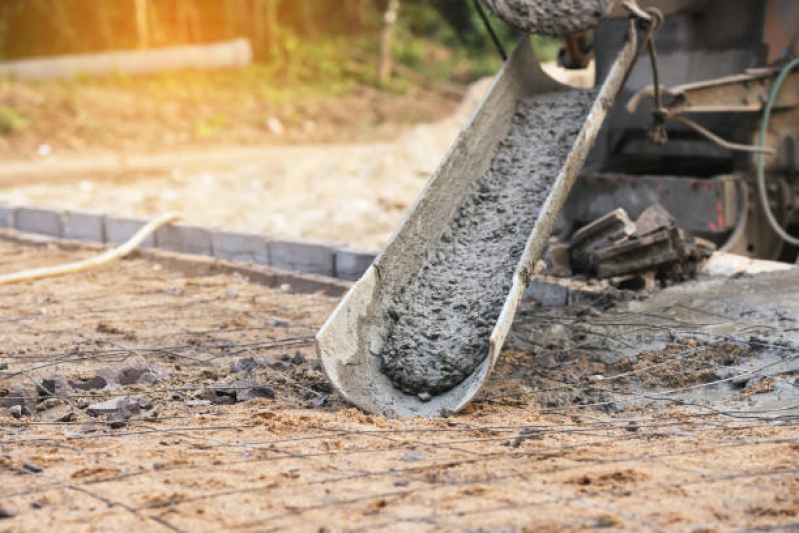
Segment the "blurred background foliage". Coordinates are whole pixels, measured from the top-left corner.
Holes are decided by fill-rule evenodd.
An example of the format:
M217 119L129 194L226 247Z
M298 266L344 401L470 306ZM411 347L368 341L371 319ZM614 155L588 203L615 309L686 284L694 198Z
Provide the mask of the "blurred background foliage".
M373 59L379 51L379 36L387 0L10 0L1 0L0 5L0 60L138 48L142 46L141 36L137 30L137 1L147 5L147 48L212 42L245 36L252 42L257 63L277 77L289 80L323 77L333 83L340 79L356 77L365 82L374 81ZM499 67L500 61L471 0L402 0L391 51L399 64L425 77L465 81L492 73ZM505 46L510 48L519 37L512 29L492 17L493 24ZM533 43L541 58L553 58L559 46L557 42L536 38Z

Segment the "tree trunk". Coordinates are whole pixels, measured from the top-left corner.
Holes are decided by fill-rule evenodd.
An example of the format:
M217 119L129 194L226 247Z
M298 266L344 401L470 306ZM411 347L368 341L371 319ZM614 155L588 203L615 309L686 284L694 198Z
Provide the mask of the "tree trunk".
M388 0L388 4L384 13L383 20L383 27L381 32L380 43L379 81L381 85L385 85L390 79L393 70L392 45L394 29L397 18L397 13L399 8L400 0Z
M148 0L135 0L136 30L137 28L137 43L139 48L144 49L149 47L149 43L148 8Z

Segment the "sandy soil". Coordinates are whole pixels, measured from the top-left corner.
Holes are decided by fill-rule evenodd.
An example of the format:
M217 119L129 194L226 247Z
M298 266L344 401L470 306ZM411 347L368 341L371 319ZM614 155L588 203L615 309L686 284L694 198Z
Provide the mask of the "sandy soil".
M57 375L75 378L143 358L161 377L156 383L70 393L59 399L40 397L32 417L0 417L0 509L12 517L0 519L1 531L168 531L443 531L566 531L605 528L624 531L747 531L795 527L799 522L799 432L794 419L774 410L767 419L730 408L719 412L668 402L654 410L624 400L624 379L613 389L616 406L611 414L597 403L577 397L608 364L568 354L556 344L542 341L535 350L518 340L539 341L519 331L483 398L459 415L437 420L398 420L366 414L343 404L331 391L314 361L310 337L338 300L322 291L302 294L289 287L260 285L257 274L232 273L204 264L188 269L170 262L166 254L152 253L109 268L69 278L0 288L0 365L0 390ZM84 257L88 252L0 239L0 273ZM198 390L244 376L272 387L275 397L228 405L190 404ZM122 395L143 399L155 409L120 426L90 417L83 405ZM268 362L250 374L230 367L250 357ZM680 375L662 363L674 346L661 353L657 376ZM73 413L68 421L54 422L52 408ZM602 318L586 311L576 322L589 325ZM547 398L560 390L563 403L549 405ZM653 387L674 387L657 379Z

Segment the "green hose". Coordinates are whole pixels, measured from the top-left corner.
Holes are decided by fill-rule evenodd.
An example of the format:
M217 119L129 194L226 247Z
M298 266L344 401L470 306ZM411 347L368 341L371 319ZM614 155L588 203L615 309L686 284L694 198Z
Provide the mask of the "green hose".
M786 242L794 246L799 246L799 239L790 235L779 223L776 219L772 211L768 201L768 196L766 188L765 167L762 152L757 152L756 157L757 185L762 208L770 225L777 234ZM765 141L772 108L785 77L799 64L799 58L795 58L782 69L776 79L771 89L769 97L766 103L761 124L758 141L758 147L763 149Z

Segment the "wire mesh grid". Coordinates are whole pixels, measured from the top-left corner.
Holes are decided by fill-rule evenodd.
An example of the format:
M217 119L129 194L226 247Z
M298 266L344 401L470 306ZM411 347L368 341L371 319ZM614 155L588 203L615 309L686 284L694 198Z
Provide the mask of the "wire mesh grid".
M399 420L366 414L342 403L329 388L313 353L312 337L337 300L322 294L293 294L289 288L265 288L237 275L188 273L137 257L110 268L64 279L0 288L0 405L24 404L26 414L0 417L1 513L15 530L38 530L46 523L61 530L112 529L192 531L381 530L517 531L604 528L666 531L775 530L799 527L799 463L798 398L775 396L775 385L795 379L799 350L768 335L775 325L708 315L688 300L590 316L559 311L523 313L485 395L462 414L435 420ZM0 270L10 271L73 259L79 252L0 241ZM137 400L137 411L112 421L92 411L96 404L122 397ZM91 381L131 366L148 371L152 379L119 385ZM557 326L566 330L572 344L530 344L528 340ZM637 354L599 364L596 352ZM238 394L251 392L256 381L262 396L235 404ZM752 395L768 393L773 402L751 402ZM643 338L662 339L659 346L644 345Z

